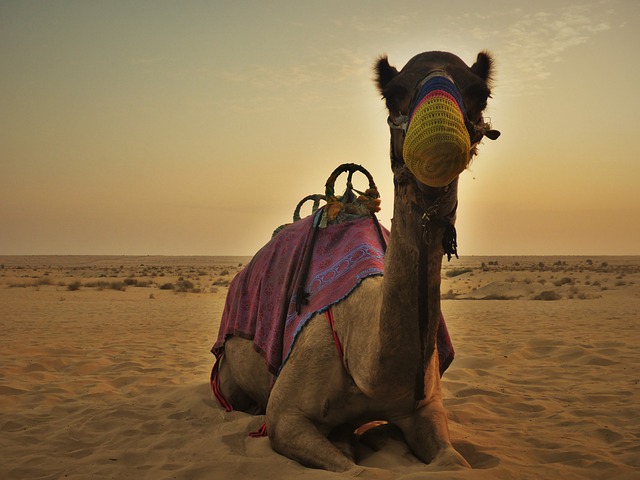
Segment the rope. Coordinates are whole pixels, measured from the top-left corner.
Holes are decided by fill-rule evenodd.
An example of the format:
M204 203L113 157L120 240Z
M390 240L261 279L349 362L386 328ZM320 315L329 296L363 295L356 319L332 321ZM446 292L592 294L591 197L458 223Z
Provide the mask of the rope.
M309 293L305 291L306 280L310 266L314 248L320 223L317 216L314 222L312 232L307 245L305 247L303 262L299 275L298 286L296 290L296 313L299 315L301 311L302 305L307 305ZM318 215L322 215L322 212L327 208L326 204L322 209L318 211Z

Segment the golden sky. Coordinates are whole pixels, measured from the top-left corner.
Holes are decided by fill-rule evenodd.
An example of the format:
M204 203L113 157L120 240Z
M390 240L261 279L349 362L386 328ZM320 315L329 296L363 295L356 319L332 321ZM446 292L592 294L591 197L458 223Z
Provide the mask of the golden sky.
M321 193L327 177L340 162L361 163L373 173L382 193L381 222L389 227L392 208L392 185L388 154L389 136L384 106L373 84L371 66L382 52L400 69L414 55L427 50L449 50L471 65L480 49L492 51L496 61L496 80L487 114L502 135L497 142L486 141L468 172L462 173L458 222L459 250L462 255L640 254L640 54L640 3L635 0L559 1L379 1L375 0L259 1L49 1L44 2L0 1L0 254L98 254L251 255L269 239L274 228L289 221L296 202L309 193Z

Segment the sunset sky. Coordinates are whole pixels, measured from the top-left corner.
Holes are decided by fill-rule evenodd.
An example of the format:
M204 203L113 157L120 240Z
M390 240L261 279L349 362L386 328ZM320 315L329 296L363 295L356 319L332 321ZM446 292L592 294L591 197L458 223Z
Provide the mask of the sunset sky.
M414 55L427 50L449 50L471 65L480 49L493 52L496 62L496 80L487 114L502 135L496 142L485 141L470 169L461 175L458 222L459 250L462 255L640 255L640 2L634 0L570 1L368 1L364 0L262 1L4 1L0 2L0 254L95 254L252 255L279 225L290 221L294 206L305 194L321 193L327 176L341 162L361 163L373 173L382 193L381 223L390 226L392 191L386 112L373 83L372 64L382 52L399 69Z

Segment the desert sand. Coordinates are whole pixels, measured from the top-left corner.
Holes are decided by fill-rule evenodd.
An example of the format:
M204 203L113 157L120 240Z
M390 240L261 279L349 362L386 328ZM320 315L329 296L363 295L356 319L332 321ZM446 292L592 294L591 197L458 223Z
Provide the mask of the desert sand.
M453 445L467 458L474 470L438 471L417 461L392 429L381 432L387 441L378 452L359 444L356 449L361 469L344 475L309 469L271 451L267 438L249 438L246 433L259 427L264 419L239 412L225 413L213 400L207 379L214 359L209 351L216 334L229 282L249 258L219 257L84 257L0 256L0 478L7 479L326 479L351 477L385 479L640 479L640 257L465 257L445 264L443 272L443 310L456 350L456 358L442 380Z

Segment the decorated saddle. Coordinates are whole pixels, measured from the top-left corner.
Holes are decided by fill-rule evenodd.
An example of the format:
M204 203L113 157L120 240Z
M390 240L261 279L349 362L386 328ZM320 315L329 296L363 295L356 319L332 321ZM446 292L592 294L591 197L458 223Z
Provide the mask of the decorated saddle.
M211 350L218 360L223 355L225 341L232 336L253 340L255 350L264 356L269 370L275 379L290 355L298 335L315 314L326 312L354 291L365 278L384 274L384 258L389 232L377 222L375 211L379 210L379 199L372 179L362 167L346 164L351 168L345 195L337 198L333 193L333 183L341 171L337 169L327 183L326 205L305 218L290 224L280 227L269 241L234 279L230 285L217 339ZM438 349L442 374L452 361L454 353L442 316L438 334ZM356 170L365 171L370 180L370 188L356 197L351 184L351 176Z
M235 278L230 286L217 340L212 351L217 357L221 354L226 338L232 335L254 340L254 348L265 357L270 372L276 376L286 360L298 334L314 314L323 312L346 297L366 278L373 275L382 275L384 270L384 250L371 218L363 217L328 226L317 232L303 293L297 288L302 270L305 248L310 243L314 221L319 221L319 214L315 214L285 227L268 242ZM383 229L385 237L389 233ZM301 294L307 298L300 299Z

